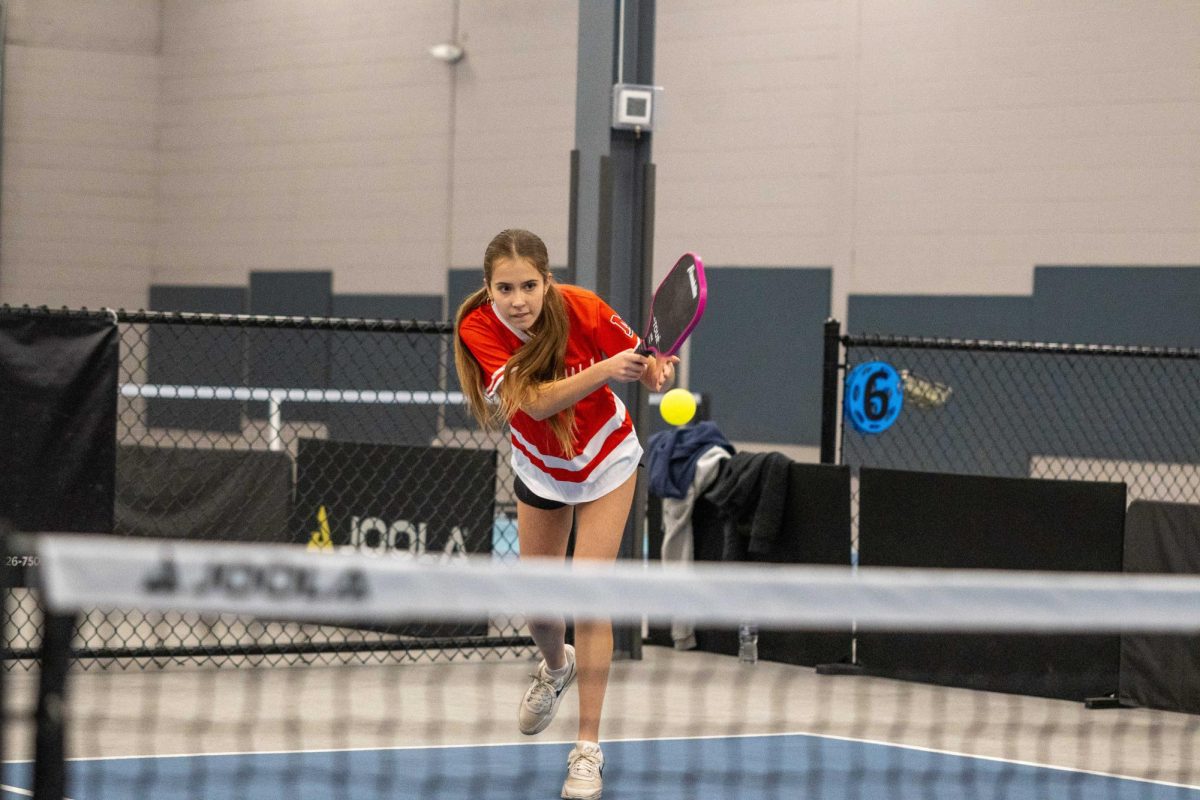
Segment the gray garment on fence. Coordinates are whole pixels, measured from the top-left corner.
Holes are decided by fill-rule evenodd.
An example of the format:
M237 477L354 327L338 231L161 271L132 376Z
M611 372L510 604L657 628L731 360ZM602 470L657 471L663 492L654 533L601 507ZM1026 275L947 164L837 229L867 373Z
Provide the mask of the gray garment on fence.
M694 556L692 513L696 498L713 483L719 473L720 463L732 455L725 449L714 445L703 453L697 461L694 477L683 499L662 498L662 513L664 533L660 557L664 563L692 563ZM671 633L675 649L685 650L696 648L694 624L691 620L673 619Z

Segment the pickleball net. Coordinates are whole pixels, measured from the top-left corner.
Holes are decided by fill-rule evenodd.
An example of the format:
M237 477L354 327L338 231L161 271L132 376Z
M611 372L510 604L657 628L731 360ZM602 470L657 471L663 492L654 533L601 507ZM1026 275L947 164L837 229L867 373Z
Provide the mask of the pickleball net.
M503 614L519 619L549 613L659 625L686 618L704 651L647 646L641 659L614 662L603 714L604 798L1200 798L1200 723L1193 713L1124 706L1120 693L1125 657L1147 641L1193 641L1200 624L1200 579L1190 576L873 569L715 564L674 567L416 559L311 552L299 547L44 535L35 540L46 614L36 753L30 726L9 729L4 795L73 798L557 798L576 731L577 689L571 689L551 727L535 738L517 732L517 706L534 665L527 658L442 664L242 665L107 669L72 658L71 616L97 608L346 626L386 626L422 621L459 622ZM813 652L856 626L862 664L844 664L839 676L769 658ZM745 664L731 650L748 621L758 629L759 661ZM35 677L10 675L8 698L30 696ZM1108 704L1084 701L1107 686L1115 693Z

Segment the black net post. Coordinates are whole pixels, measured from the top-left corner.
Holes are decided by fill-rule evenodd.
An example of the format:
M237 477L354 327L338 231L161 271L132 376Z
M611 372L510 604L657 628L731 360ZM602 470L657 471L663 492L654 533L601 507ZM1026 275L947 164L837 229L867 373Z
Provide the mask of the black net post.
M55 614L47 611L44 619L36 721L35 758L33 794L34 800L63 800L66 790L65 709L67 672L71 657L70 645L74 629L74 616Z
M4 652L8 651L9 623L9 586L13 583L9 577L10 569L9 561L11 550L9 524L5 518L0 518L0 557L4 557L3 572L3 579L0 579L0 628L0 651ZM6 657L0 657L0 786L8 785L5 764L6 747L7 707L5 685L5 675L9 667Z

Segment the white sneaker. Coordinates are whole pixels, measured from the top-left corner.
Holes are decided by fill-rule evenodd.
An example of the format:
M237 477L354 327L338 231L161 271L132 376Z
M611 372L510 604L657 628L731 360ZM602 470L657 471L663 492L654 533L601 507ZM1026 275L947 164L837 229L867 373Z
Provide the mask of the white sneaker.
M535 672L529 676L533 679L522 700L519 715L519 727L522 734L531 735L539 733L547 727L553 719L563 695L576 678L576 664L574 648L570 645L565 645L567 661L567 672L556 680L550 676L547 664L544 658L539 664Z
M602 774L604 763L604 758L600 747L595 743L579 741L568 756L568 774L560 796L566 800L600 800L602 792Z

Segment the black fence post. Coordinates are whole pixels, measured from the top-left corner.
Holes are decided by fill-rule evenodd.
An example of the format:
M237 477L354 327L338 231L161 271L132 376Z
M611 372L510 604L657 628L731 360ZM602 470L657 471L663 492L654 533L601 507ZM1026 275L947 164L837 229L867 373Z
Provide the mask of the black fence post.
M838 392L840 345L840 321L830 318L824 324L823 380L821 430L820 464L835 464L837 459Z

